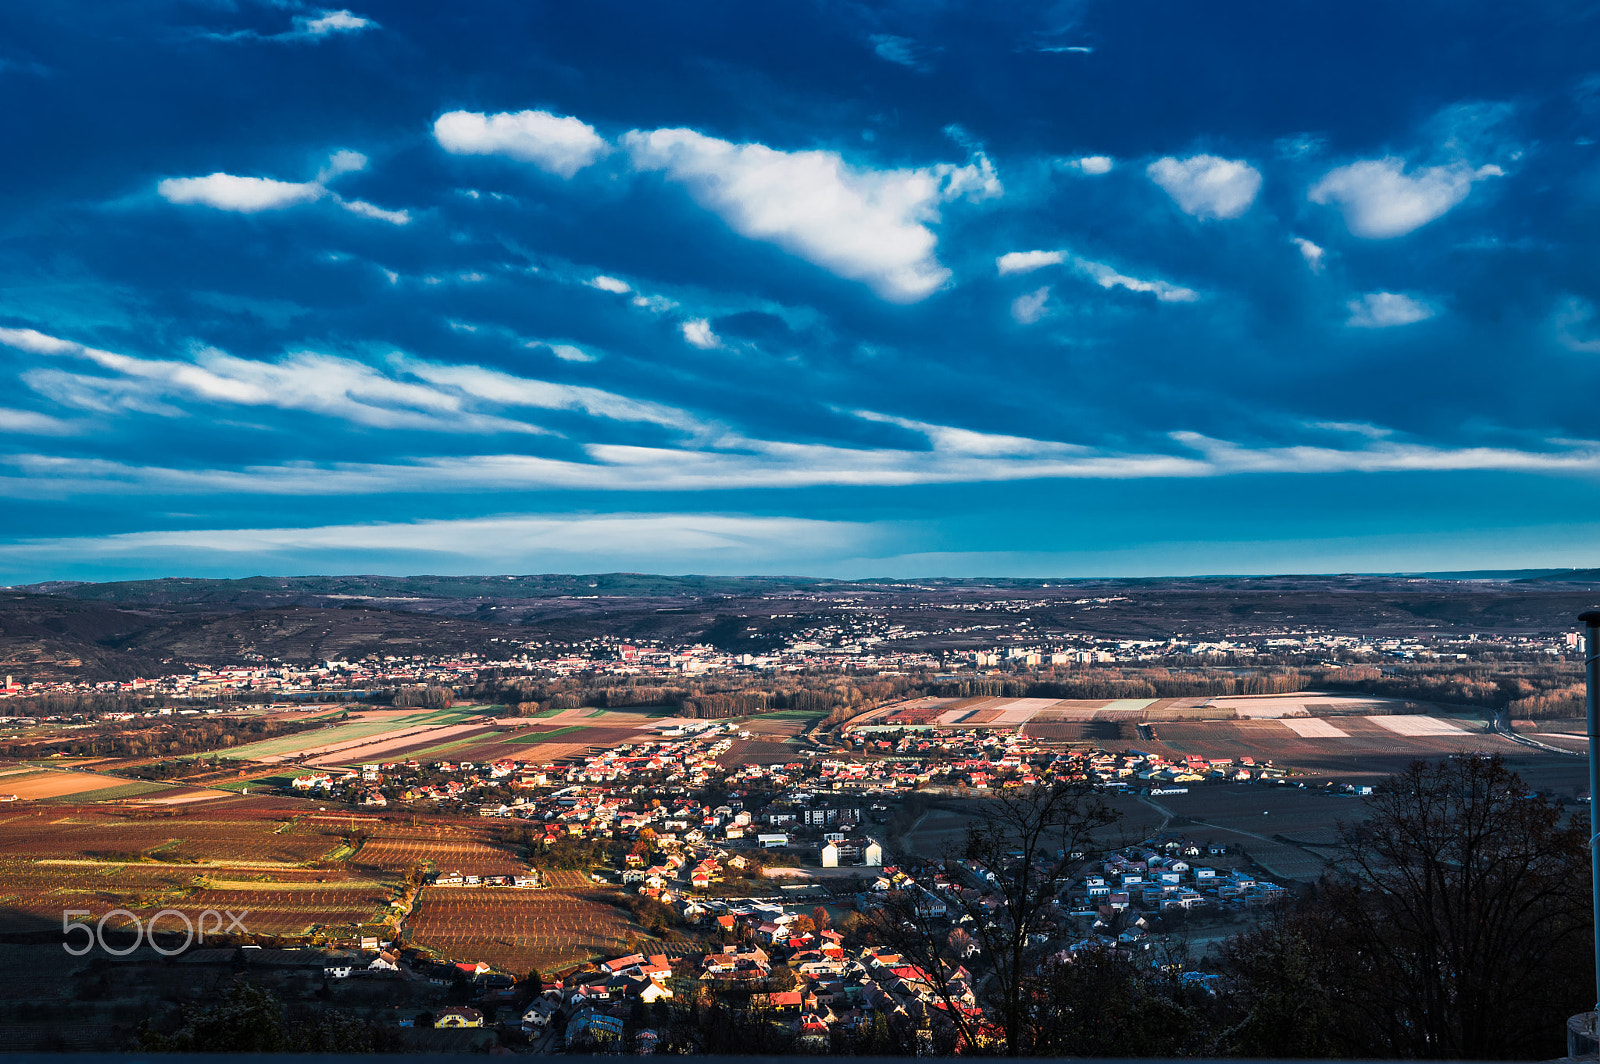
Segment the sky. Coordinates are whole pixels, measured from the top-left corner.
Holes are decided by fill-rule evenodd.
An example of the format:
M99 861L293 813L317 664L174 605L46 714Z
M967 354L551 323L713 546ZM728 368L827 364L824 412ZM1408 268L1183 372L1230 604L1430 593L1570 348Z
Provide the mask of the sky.
M1600 9L1587 2L973 2L404 3L374 0L336 9L286 0L58 0L0 9L0 583L252 574L646 572L866 577L1156 575L1600 566Z

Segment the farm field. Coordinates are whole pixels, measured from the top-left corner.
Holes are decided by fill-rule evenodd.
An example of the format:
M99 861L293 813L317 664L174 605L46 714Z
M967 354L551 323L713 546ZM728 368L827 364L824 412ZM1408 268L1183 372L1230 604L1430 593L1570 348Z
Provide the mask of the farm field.
M297 935L310 933L314 929L380 922L391 913L389 903L395 894L388 886L360 881L349 883L332 881L286 890L267 884L232 887L209 887L198 890L183 899L165 901L164 907L176 909L195 919L206 909L242 914L241 920L252 935Z
M407 920L411 943L459 960L480 960L510 971L524 973L535 967L547 971L588 960L594 955L623 953L628 933L645 934L621 909L607 903L608 893L600 891L425 887L416 912Z
M852 721L852 727L892 724L961 728L1023 728L1030 734L1045 736L1039 726L1063 724L1281 719L1341 716L1347 714L1400 714L1408 705L1398 700L1310 691L1291 695L1169 698L1159 699L1070 699L981 697L958 700L947 698L919 698L874 710Z
M388 870L409 868L419 863L431 862L438 873L457 871L469 874L498 875L519 874L526 871L527 864L506 850L478 839L445 836L439 832L426 835L382 835L367 840L349 860L358 867Z
M608 748L621 743L638 741L650 735L633 726L563 724L556 727L525 728L512 730L503 729L443 747L413 752L409 756L422 758L449 753L452 759L475 762L503 759L528 760L549 760L552 755L535 752L550 744L562 745L574 752L580 752L590 747ZM541 725L555 723L553 719L540 721Z
M13 794L21 801L49 799L128 787L131 782L120 777L47 769L29 769L10 772L0 778L0 793ZM145 785L145 789L161 789Z
M46 809L38 806L0 818L0 933L59 928L62 908L87 909L96 916L123 907L142 920L166 907L195 916L206 908L244 913L245 928L257 935L300 935L317 928L344 929L389 918L407 872L423 861L442 871L514 875L528 866L475 820L436 819L395 821L376 816L307 814L224 795L232 809L205 804L154 810L84 806ZM581 875L555 873L554 883L586 896L568 898L551 891L493 891L487 909L469 923L471 929L500 928L496 914L506 908L524 948L552 953L552 937L539 929L567 922L592 929L572 941L609 944L626 933L625 923ZM530 908L504 898L510 894L548 899ZM440 901L434 909L456 911L457 902Z
M791 737L799 735L816 720L822 716L817 714L802 716L777 718L769 717L752 718L740 727L740 731L747 731L754 735L766 737Z
M441 724L408 729L378 736L339 743L325 749L308 751L312 756L306 758L306 764L321 767L364 763L376 760L393 760L410 757L423 750L443 747L497 733L495 727L476 724Z
M794 759L796 752L795 747L774 738L744 740L736 738L727 750L717 757L718 764L725 767L749 763L766 764L782 763Z
M1586 770L1581 759L1538 751L1486 730L1481 720L1432 716L1352 715L1304 720L1257 719L1208 722L1165 722L1153 725L1154 740L1129 743L1176 759L1190 754L1208 758L1250 757L1301 773L1313 780L1368 781L1403 770L1412 761L1434 759L1454 753L1485 752L1500 754L1532 784L1536 778L1553 780L1550 790L1578 784Z
M105 780L108 785L97 789L41 800L54 804L137 800L139 805L170 804L224 797L219 793L164 783L134 780L117 780L113 777Z

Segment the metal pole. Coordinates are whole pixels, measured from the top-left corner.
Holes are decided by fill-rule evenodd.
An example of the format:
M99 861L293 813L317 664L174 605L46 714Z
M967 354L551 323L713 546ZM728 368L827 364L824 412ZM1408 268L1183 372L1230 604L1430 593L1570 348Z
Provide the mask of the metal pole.
M1600 1016L1600 846L1595 845L1600 839L1596 826L1596 809L1600 802L1600 756L1600 692L1600 611L1588 611L1577 618L1586 627L1585 662L1587 697L1587 722L1591 841L1591 880L1596 989L1596 1013Z

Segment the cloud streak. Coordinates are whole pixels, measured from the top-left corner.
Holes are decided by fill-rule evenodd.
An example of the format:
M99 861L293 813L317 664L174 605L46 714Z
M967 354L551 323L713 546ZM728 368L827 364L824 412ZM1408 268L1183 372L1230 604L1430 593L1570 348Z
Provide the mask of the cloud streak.
M316 412L372 428L413 429L450 433L544 433L541 427L501 415L515 409L565 410L616 421L647 423L687 431L703 431L701 423L683 411L589 387L545 382L470 365L448 365L402 356L391 357L391 373L352 359L308 351L294 352L272 362L243 359L209 348L198 351L192 361L140 358L92 348L30 330L0 329L0 343L28 352L89 362L110 375L96 375L38 367L22 378L35 390L66 405L102 413L133 412L180 417L177 401Z
M1059 442L997 435L862 412L864 419L895 425L927 438L928 449L846 447L753 440L730 434L698 447L678 448L589 443L585 462L517 454L429 457L386 463L301 464L221 469L182 469L32 454L0 458L19 475L0 478L0 494L31 499L84 492L195 495L318 496L547 490L696 492L745 488L871 487L1048 480L1198 479L1255 474L1302 474L1499 471L1560 475L1600 476L1600 442L1571 443L1545 451L1484 447L1440 447L1391 441L1383 430L1370 427L1361 446L1344 448L1299 445L1251 447L1185 430L1169 434L1178 452L1118 452Z
M312 182L289 182L270 178L234 175L219 171L202 177L164 179L157 184L157 194L170 203L185 206L198 205L235 213L251 214L285 209L329 198L346 210L359 216L404 226L412 220L409 212L388 210L360 200L345 200L327 187L327 182L341 175L366 169L368 161L365 155L352 150L339 150L331 156Z
M0 545L0 558L14 564L53 558L101 559L121 565L162 560L187 567L234 563L249 558L248 565L295 565L291 559L346 559L343 564L360 564L353 559L424 555L445 566L457 564L487 569L532 571L588 568L594 564L616 567L692 566L697 572L738 572L721 567L765 565L788 559L858 551L882 535L866 523L734 514L625 512L587 515L506 515L465 519L330 525L311 527L269 527L137 532L102 536L29 539Z
M1033 251L1005 253L996 260L997 271L1002 276L1032 272L1052 265L1067 265L1076 273L1105 289L1120 288L1135 292L1154 294L1160 302L1184 303L1197 301L1200 294L1192 289L1164 281L1143 279L1124 274L1111 266L1062 251ZM1017 313L1014 304L1014 314L1020 322L1025 319ZM1029 320L1038 320L1035 313ZM1041 301L1034 311L1043 306Z

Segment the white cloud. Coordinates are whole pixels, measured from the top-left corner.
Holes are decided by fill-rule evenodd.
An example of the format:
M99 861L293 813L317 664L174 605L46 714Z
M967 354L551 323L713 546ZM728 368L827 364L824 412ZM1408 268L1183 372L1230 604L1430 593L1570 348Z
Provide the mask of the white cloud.
M1008 274L1029 272L1043 267L1062 263L1066 257L1065 253L1060 251L1050 251L1035 250L1031 251L1007 253L996 259L998 273L1003 276Z
M1376 426L1363 422L1338 422L1326 421L1309 423L1309 427L1328 431L1357 434L1372 439L1382 439L1393 435L1393 430Z
M1299 251L1312 273L1320 273L1324 266L1325 249L1307 239L1299 237L1291 237L1292 242Z
M1019 324L1031 324L1041 319L1045 314L1050 292L1049 285L1015 298L1010 309L1012 316Z
M1200 297L1195 290L1158 280L1144 280L1123 274L1106 264L1075 257L1072 261L1074 269L1103 288L1121 287L1132 291L1154 294L1160 302L1194 302Z
M580 411L591 416L621 421L649 423L687 430L698 430L703 427L699 421L683 411L652 402L635 400L596 388L561 384L520 377L474 365L450 365L397 356L392 361L405 375L437 385L492 406Z
M408 211L402 210L393 211L384 209L360 200L341 200L339 205L346 210L363 217L384 221L396 225L407 225L411 220L411 216Z
M1382 328L1412 324L1435 316L1435 310L1427 305L1403 294L1386 292L1372 292L1364 295L1346 304L1350 314L1346 325L1359 328Z
M926 437L934 450L941 453L991 457L1014 456L1057 456L1089 453L1089 449L1081 446L1008 435L988 433L914 420L863 409L849 411L857 417L870 422L895 425Z
M158 183L157 192L171 203L182 205L200 205L242 213L282 209L316 201L328 196L346 210L361 216L398 225L408 224L411 219L409 212L387 210L359 200L348 201L327 190L326 183L337 176L365 169L369 160L362 153L346 149L333 152L312 182L288 182L266 178L239 176L219 172L203 177L166 179Z
M569 179L579 170L590 165L609 150L609 145L591 126L576 118L556 115L545 111L529 110L515 113L488 114L465 111L453 111L441 115L434 124L434 137L443 149L454 154L487 155L496 154L531 163L548 172Z
M658 314L666 313L678 308L680 304L669 298L656 294L646 295L640 294L634 296L631 302L633 306Z
M377 23L367 18L356 15L349 11L341 9L334 11L325 11L317 18L297 17L295 21L299 34L312 37L320 37L336 33L348 33L376 27Z
M940 197L946 200L962 198L975 202L1004 195L1004 188L990 159L983 152L976 152L971 162L962 166L951 164L939 164L933 168L933 172L944 179L944 186Z
M197 204L224 210L247 213L279 209L315 201L327 192L321 184L314 182L294 183L265 178L232 175L218 172L204 177L165 179L157 185L157 192L170 203L186 205Z
M0 476L0 495L28 498L90 493L230 494L323 497L404 492L441 494L554 489L609 491L671 490L687 491L839 485L884 486L1060 479L1196 478L1263 473L1297 474L1467 470L1600 474L1600 442L1555 441L1546 452L1487 447L1453 448L1401 443L1374 436L1348 448L1294 445L1252 448L1190 432L1169 434L1184 453L1119 452L862 414L926 435L928 449L867 448L773 442L731 435L709 438L697 447L652 447L589 443L582 461L522 454L429 457L383 463L289 464L228 469L179 469L33 454L0 455L0 464L17 470L17 476Z
M695 319L686 321L681 324L681 331L686 341L696 347L703 349L712 349L720 346L721 342L719 337L713 332L709 323L706 319Z
M915 303L946 283L951 273L935 259L936 237L927 225L939 221L939 204L954 198L983 199L1004 192L990 162L980 154L965 166L944 165L917 169L875 170L851 167L837 152L819 150L786 152L755 143L735 144L684 128L629 132L622 140L639 170L659 170L686 187L700 205L718 214L734 231L748 238L769 242L841 276L869 284L883 299Z
M732 514L610 513L587 515L518 515L292 528L279 527L141 532L105 536L30 540L0 545L0 557L12 560L53 557L154 561L183 565L236 564L247 555L251 564L297 566L292 559L367 558L420 553L434 555L440 566L463 565L469 570L564 571L595 565L646 571L674 568L733 573L819 553L856 550L878 535L871 525L853 522Z
M0 328L0 343L13 348L35 354L61 355L92 352L96 354L110 354L106 352L97 352L74 342L50 336L33 329L22 329Z
M545 433L541 427L497 413L517 409L571 410L610 420L651 423L687 431L702 431L701 423L683 411L597 389L522 378L472 365L445 365L399 356L391 358L392 373L349 359L308 351L291 353L273 362L239 358L213 349L199 350L192 361L137 358L87 347L30 330L0 329L0 343L36 353L87 361L110 375L91 375L37 366L22 378L31 388L68 406L108 413L129 410L166 416L182 416L170 401L179 400L316 412L371 427L462 433Z
M1110 156L1097 155L1081 157L1077 159L1061 161L1063 168L1076 170L1087 175L1102 175L1110 172L1114 166L1114 161Z
M1558 307L1554 320L1557 341L1569 350L1576 352L1591 353L1600 352L1600 336L1596 336L1592 323L1595 316L1595 307L1591 302L1570 296Z
M924 51L915 40L888 34L876 34L869 38L875 54L883 60L917 70L926 69L922 56Z
M619 279L604 275L599 275L586 282L589 286L605 291L618 294L624 294L632 291L631 286L626 282Z
M83 431L83 426L48 415L32 411L4 408L0 408L0 433L12 433L24 435L72 435Z
M363 154L354 150L343 149L333 153L316 177L317 183L325 183L334 177L345 173L363 171L368 166L368 158Z
M1181 160L1170 156L1159 159L1147 166L1146 175L1168 194L1185 213L1204 219L1232 219L1240 216L1251 206L1262 184L1261 174L1246 162L1201 154Z
M1377 160L1363 160L1330 170L1306 194L1313 203L1339 206L1351 234L1370 239L1384 239L1404 235L1440 217L1467 197L1475 181L1504 174L1498 166L1488 165L1475 169L1463 163L1427 168L1405 173L1405 161L1397 156Z
M1132 291L1154 294L1161 302L1192 302L1200 297L1194 290L1159 280L1144 280L1123 274L1107 264L1096 262L1061 251L1032 250L1025 252L1010 252L996 259L999 275L1031 272L1044 267L1066 263L1076 272L1104 288L1122 287ZM1013 305L1013 314L1020 321L1035 321L1045 305L1041 293L1047 294L1046 288L1019 298Z
M597 361L599 356L587 352L575 346L567 344L552 344L548 347L557 358L567 362L586 363Z

